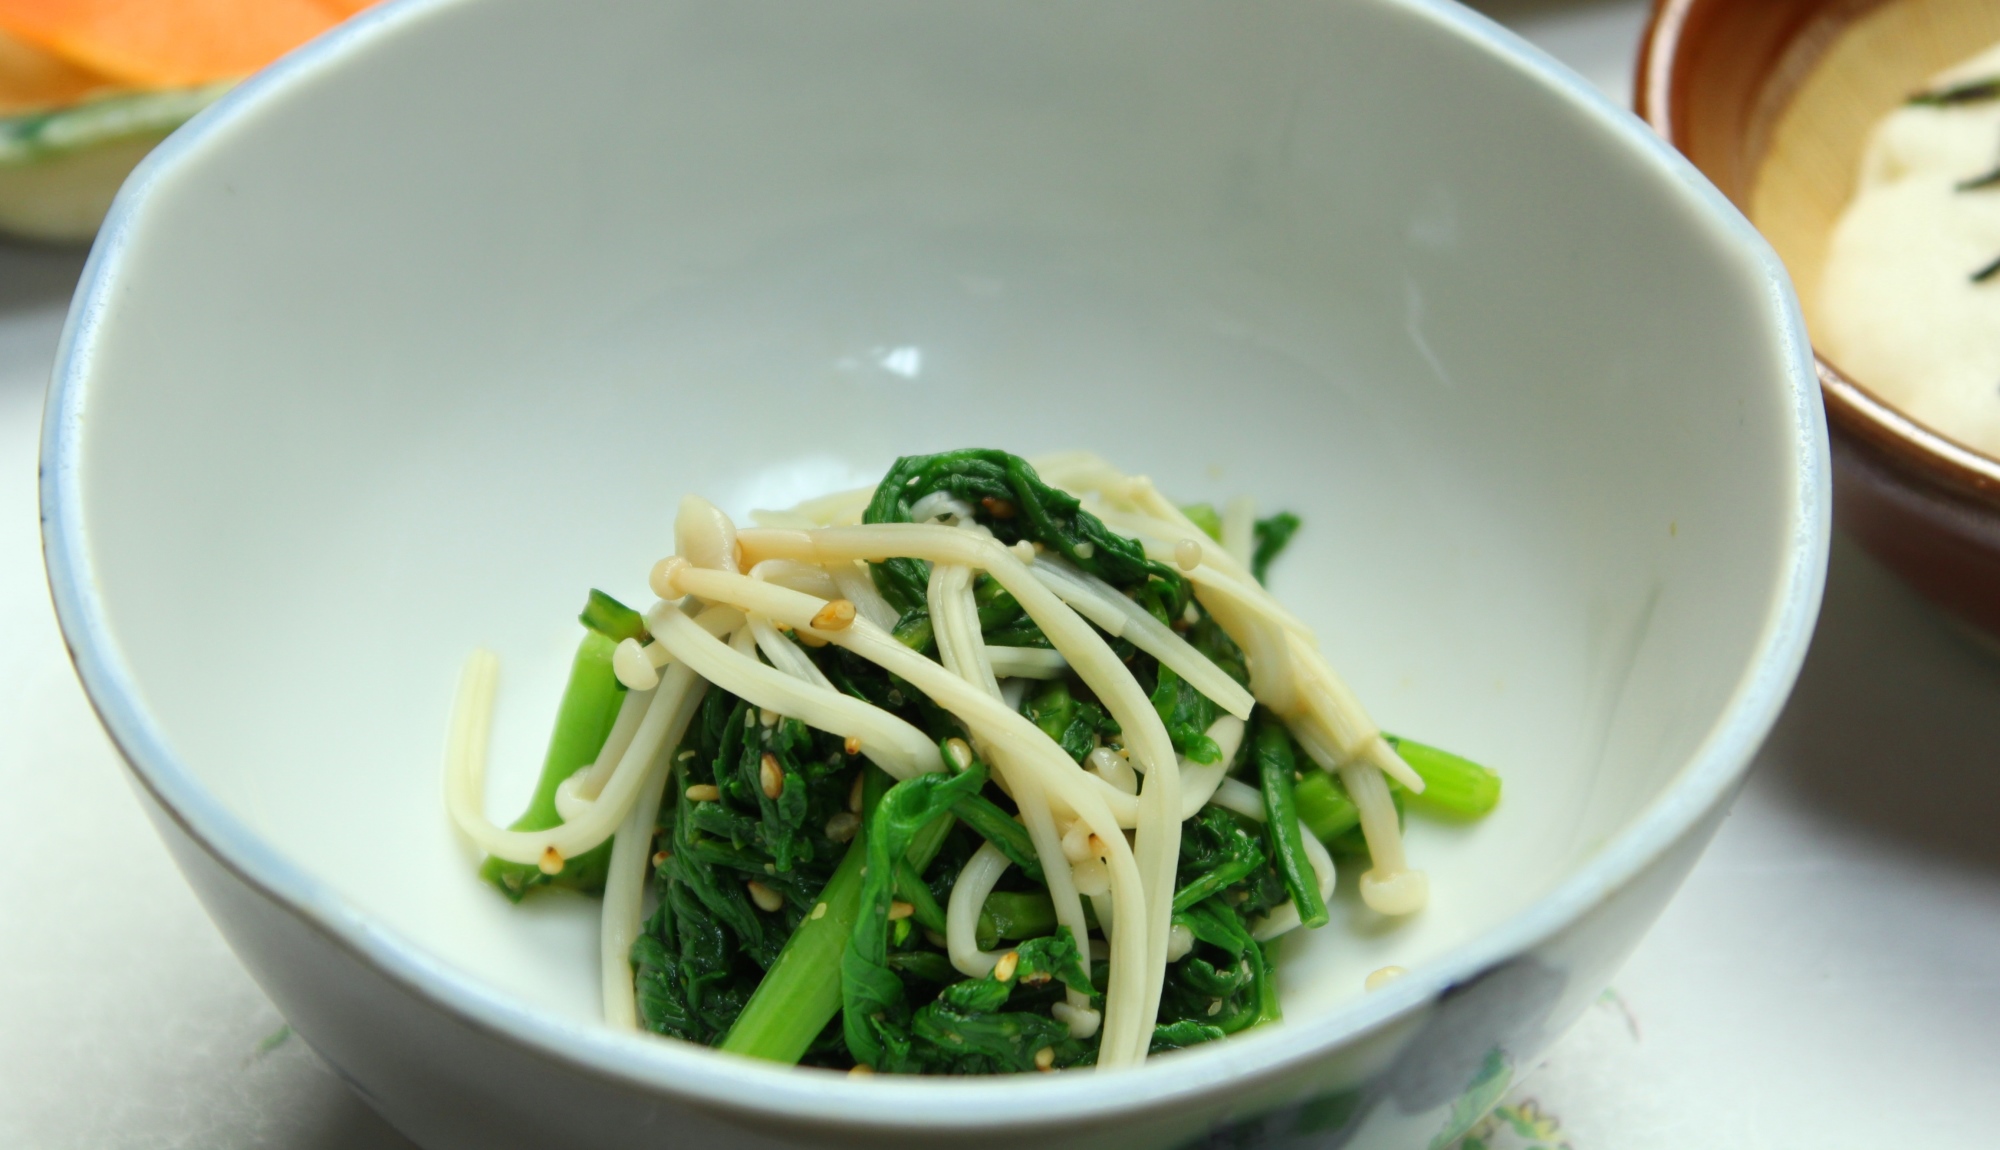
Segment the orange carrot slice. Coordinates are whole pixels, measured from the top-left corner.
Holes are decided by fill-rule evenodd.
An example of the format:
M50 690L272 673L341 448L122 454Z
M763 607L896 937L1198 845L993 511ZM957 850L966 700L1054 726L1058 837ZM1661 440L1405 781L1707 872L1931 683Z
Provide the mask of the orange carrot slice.
M108 78L80 67L65 59L0 32L0 117L59 108L93 96L118 90L119 86Z
M0 30L82 67L137 87L166 87L199 84L247 75L329 28L350 11L364 5L348 0L0 0Z

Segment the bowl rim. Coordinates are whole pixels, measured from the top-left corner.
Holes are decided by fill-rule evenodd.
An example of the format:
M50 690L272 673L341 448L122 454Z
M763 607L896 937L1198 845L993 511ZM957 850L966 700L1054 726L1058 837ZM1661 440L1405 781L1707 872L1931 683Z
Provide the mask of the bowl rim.
M1707 734L1662 792L1603 846L1530 905L1380 990L1304 1023L1268 1028L1117 1072L1110 1091L1095 1074L945 1080L845 1075L758 1063L705 1048L566 1019L526 1006L383 926L260 836L205 789L149 714L109 627L92 573L80 473L95 347L104 338L103 315L142 236L143 211L152 189L236 120L366 53L370 46L478 0L396 0L365 12L244 83L147 156L121 191L91 252L65 325L44 414L41 489L45 565L60 627L86 694L135 779L166 818L228 873L378 976L457 1022L566 1070L748 1124L933 1132L1033 1128L1068 1122L1105 1123L1175 1100L1206 1099L1238 1083L1267 1079L1411 1020L1443 993L1552 938L1650 868L1729 800L1787 699L1804 659L1820 606L1830 545L1830 463L1826 428L1799 309L1780 261L1745 219L1678 153L1578 76L1500 25L1449 0L1368 0L1484 53L1551 98L1685 199L1684 205L1762 292L1789 434L1788 533L1766 596L1762 633Z
M1872 448L1903 472L1947 493L2000 510L2000 458L1958 441L1907 414L1814 349L1814 362L1830 424ZM1677 111L1689 58L1690 28L1705 12L1729 9L1713 0L1655 0L1641 45L1632 93L1634 112L1678 150L1687 147L1689 128ZM1867 5L1846 4L1857 14L1892 0L1877 0Z

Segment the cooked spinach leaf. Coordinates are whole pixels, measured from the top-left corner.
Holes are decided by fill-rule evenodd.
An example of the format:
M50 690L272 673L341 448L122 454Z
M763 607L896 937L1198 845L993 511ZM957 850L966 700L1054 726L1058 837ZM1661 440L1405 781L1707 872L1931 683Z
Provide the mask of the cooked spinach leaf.
M1067 493L1045 484L1022 457L992 449L968 449L898 459L880 484L862 519L867 523L909 522L911 506L924 496L943 491L972 506L984 524L1006 545L1025 539L1057 552L1079 567L1125 591L1153 579L1178 587L1186 582L1174 567L1147 558L1140 543L1112 531ZM872 565L878 587L893 606L905 613L924 605L928 581L928 563L899 558Z
M1267 582L1268 567L1285 549L1301 524L1300 519L1289 511L1254 522L1254 546L1251 564L1252 574L1260 584Z

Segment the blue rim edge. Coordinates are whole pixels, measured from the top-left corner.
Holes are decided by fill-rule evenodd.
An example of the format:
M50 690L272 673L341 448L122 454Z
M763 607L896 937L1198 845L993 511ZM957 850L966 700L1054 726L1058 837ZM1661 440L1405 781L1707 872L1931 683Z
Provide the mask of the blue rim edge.
M1663 794L1569 878L1520 913L1383 989L1314 1020L1234 1037L1225 1050L1195 1050L1117 1074L1117 1091L1106 1091L1101 1076L1056 1076L1023 1081L850 1079L757 1063L703 1048L569 1022L522 1006L384 928L272 847L210 796L170 749L143 706L96 597L84 527L77 457L87 402L88 351L149 188L200 140L262 97L403 26L472 0L399 0L367 12L283 58L195 117L143 161L119 193L86 264L64 331L44 413L40 480L45 562L61 631L90 702L136 778L167 814L225 870L415 996L554 1063L749 1121L837 1124L850 1129L988 1129L1119 1118L1169 1098L1188 1101L1285 1070L1332 1047L1387 1028L1448 990L1559 933L1596 903L1627 884L1728 797L1777 719L1802 666L1821 603L1831 531L1830 465L1825 419L1800 308L1781 263L1756 230L1692 166L1636 119L1545 53L1483 16L1444 0L1387 0L1487 51L1598 121L1715 215L1764 280L1788 361L1798 485L1786 571L1750 669L1700 747ZM1021 1116L1031 1089L1034 1117Z

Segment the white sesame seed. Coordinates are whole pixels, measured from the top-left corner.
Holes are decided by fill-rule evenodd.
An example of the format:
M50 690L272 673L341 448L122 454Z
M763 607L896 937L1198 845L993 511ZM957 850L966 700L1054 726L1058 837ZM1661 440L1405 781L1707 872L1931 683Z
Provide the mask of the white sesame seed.
M782 908L784 901L782 895L757 881L751 880L744 884L753 902L759 909L768 913L777 911Z
M994 967L992 974L996 980L1003 983L1011 981L1018 967L1019 961L1019 952L1010 950L1001 956Z
M1039 1071L1047 1072L1052 1069L1054 1060L1054 1052L1052 1047L1043 1047L1036 1051L1033 1057L1034 1064Z
M899 900L893 900L890 905L888 916L889 921L896 921L910 917L915 912L912 904Z
M710 784L696 784L686 788L685 795L688 800L697 802L710 801L718 801L721 797L721 792L717 786Z
M1389 965L1377 969L1366 976L1364 986L1367 991L1375 991L1406 974L1407 970L1401 966Z
M1090 857L1090 843L1092 836L1087 825L1079 818L1071 826L1068 831L1061 836L1061 846L1064 857L1073 864L1081 862Z
M1106 896L1110 890L1109 869L1101 858L1091 857L1071 865L1072 882L1079 893L1088 896Z
M826 836L831 840L838 843L846 843L854 838L860 826L859 817L851 812L841 811L829 818L824 828Z
M1218 1014L1222 1007L1222 1000L1218 999L1212 999L1206 1011L1207 1015L1212 1017Z
M772 753L766 752L761 758L759 775L761 787L766 797L773 800L778 799L783 793L785 782L783 771L777 759Z
M955 737L945 741L945 750L949 765L954 771L961 772L969 768L973 761L973 753L969 745L964 739Z

